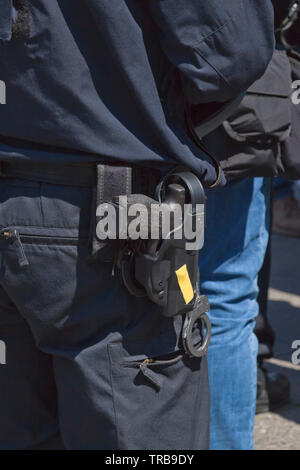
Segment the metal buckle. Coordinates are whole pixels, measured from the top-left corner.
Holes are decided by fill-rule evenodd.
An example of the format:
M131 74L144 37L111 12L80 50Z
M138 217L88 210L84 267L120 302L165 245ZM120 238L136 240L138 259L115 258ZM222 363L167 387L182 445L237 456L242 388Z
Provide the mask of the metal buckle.
M208 351L209 344L211 339L211 323L208 316L206 312L210 309L208 300L206 296L199 296L196 302L195 307L193 311L187 313L185 319L182 333L183 345L186 352L190 357L195 357L200 358L206 355ZM200 343L196 344L193 343L193 328L200 320L202 324L202 330L206 329L206 334L204 338Z

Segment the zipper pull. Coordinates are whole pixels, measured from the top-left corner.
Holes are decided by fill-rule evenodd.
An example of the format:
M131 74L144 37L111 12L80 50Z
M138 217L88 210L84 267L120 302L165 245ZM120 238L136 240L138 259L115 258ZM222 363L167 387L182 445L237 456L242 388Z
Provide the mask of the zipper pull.
M147 366L153 362L153 359L147 359L149 358L145 359L140 365L140 368L146 367Z
M29 264L28 260L24 251L19 232L16 229L12 230L6 231L2 233L3 237L11 243L16 245L16 248L18 256L19 266L22 267L28 266Z
M139 366L140 370L144 376L146 378L152 383L157 390L158 391L160 391L162 384L162 380L159 375L154 372L150 369L149 370L148 365L155 362L151 359L145 359Z

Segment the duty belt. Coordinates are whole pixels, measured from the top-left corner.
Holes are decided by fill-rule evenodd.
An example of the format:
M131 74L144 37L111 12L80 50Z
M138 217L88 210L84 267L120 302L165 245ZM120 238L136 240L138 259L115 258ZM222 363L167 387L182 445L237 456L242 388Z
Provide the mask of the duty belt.
M161 175L158 170L122 164L118 163L114 164L90 162L84 163L60 164L45 163L39 162L38 163L30 162L16 161L12 163L2 161L0 164L0 176L7 177L17 178L51 184L58 184L70 186L91 187L98 188L98 200L104 199L123 194L130 194L132 191L139 192L144 189L150 193L153 193Z

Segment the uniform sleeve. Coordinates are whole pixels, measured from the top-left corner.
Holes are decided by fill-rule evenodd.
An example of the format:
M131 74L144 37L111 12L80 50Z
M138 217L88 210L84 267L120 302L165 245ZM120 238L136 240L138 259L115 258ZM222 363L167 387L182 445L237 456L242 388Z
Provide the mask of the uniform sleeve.
M158 28L162 47L169 60L181 73L184 90L187 100L192 104L197 104L215 101L225 101L235 97L245 90L263 74L272 56L274 49L274 13L271 0L148 0L151 15Z

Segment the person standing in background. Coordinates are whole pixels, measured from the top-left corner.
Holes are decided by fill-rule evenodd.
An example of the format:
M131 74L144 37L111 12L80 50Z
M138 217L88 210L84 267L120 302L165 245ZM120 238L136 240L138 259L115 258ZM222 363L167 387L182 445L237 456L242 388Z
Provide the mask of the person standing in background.
M7 364L0 367L0 449L34 449L161 450L196 450L209 448L209 393L206 357L193 359L180 349L182 319L162 317L160 308L145 298L134 298L112 275L112 263L102 263L97 254L91 259L91 240L95 239L94 221L96 214L94 194L114 196L141 193L153 196L152 176L156 183L179 164L194 172L207 189L226 183L223 172L188 136L181 111L192 104L205 110L209 102L224 103L238 96L263 74L272 56L274 45L272 30L273 15L270 0L154 0L0 0L0 78L6 85L6 104L0 107L0 151L1 171L0 188L0 336L7 346ZM167 98L178 91L179 104Z

